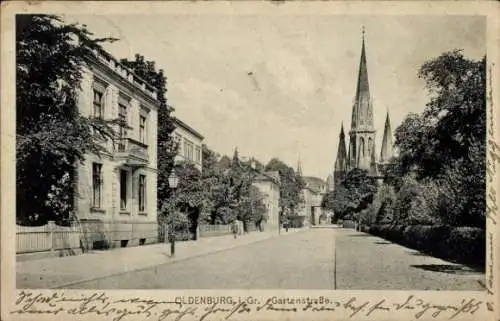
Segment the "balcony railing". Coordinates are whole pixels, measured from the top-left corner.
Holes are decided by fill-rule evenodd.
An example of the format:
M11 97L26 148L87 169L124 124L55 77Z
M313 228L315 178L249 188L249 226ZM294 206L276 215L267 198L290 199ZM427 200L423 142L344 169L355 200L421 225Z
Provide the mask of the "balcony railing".
M126 138L124 139L120 139L118 143L117 150L119 154L127 158L148 162L149 161L148 146L138 141L131 138Z

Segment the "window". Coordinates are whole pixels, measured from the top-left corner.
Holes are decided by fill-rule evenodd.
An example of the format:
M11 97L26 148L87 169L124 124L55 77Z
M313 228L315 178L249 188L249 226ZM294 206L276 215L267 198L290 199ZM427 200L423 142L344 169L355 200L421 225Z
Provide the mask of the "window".
M139 212L145 212L146 188L146 176L144 175L139 175L139 188L138 192L139 192L138 198L139 206Z
M127 190L128 172L125 170L120 170L120 209L124 211L127 207Z
M93 185L93 192L92 207L96 208L100 208L101 206L102 194L102 164L97 163L93 163L92 165Z
M146 117L142 115L141 114L140 119L139 134L140 142L144 144L146 144Z
M95 89L93 91L93 114L95 118L97 118L102 119L104 115L103 106L103 93Z
M197 163L201 163L201 148L198 146L196 146L196 150L195 159Z
M119 139L118 150L121 151L125 151L126 145L126 139L127 133L126 129L127 123L127 108L124 104L119 104L119 118L120 122L119 135Z
M184 139L184 155L187 160L192 161L193 161L194 153L194 147L193 143L186 139Z

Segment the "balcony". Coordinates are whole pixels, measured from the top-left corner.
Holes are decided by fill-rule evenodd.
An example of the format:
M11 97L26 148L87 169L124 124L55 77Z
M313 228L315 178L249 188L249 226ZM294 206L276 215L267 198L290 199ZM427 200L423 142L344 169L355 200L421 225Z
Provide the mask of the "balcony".
M126 160L127 163L132 164L143 165L147 165L149 162L148 146L138 141L131 138L125 138L118 141L117 147L116 158Z

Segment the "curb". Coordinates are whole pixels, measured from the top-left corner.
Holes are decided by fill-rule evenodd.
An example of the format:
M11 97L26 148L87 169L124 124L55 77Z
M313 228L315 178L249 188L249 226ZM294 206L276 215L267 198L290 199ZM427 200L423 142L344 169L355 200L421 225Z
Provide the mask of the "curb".
M61 284L48 289L60 289L71 286L79 284L102 279L116 276L121 275L132 272L137 272L149 269L153 267L158 267L192 259L210 255L211 254L217 253L229 250L240 247L242 247L261 242L277 237L289 235L306 231L306 229L292 233L288 234L278 234L262 239L250 242L245 244L237 245L204 253L200 253L182 258L175 258L170 261L159 264L142 267L137 269L133 269L128 271L121 271L119 272L85 279Z

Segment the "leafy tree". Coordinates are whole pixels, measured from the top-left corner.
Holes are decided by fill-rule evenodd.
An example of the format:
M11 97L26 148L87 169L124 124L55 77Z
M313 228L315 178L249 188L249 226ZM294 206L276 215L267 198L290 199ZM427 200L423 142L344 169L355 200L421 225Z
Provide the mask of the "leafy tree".
M372 203L374 195L376 191L376 183L373 179L369 177L367 171L359 169L354 169L348 172L342 184L349 192L349 197L351 201L350 207L356 212L358 212L368 207L368 205Z
M466 59L460 50L454 50L429 61L420 68L418 76L425 80L431 97L422 116L412 114L397 128L395 144L400 153L389 172L403 176L410 173L416 173L416 180L431 179L443 189L438 208L442 208L445 203L450 207L448 211L439 210L443 220L453 225L484 226L486 175L485 157L486 117L485 93L486 89L485 58L479 61Z
M162 208L160 220L166 221L170 224L175 224L176 229L194 234L198 225L200 217L200 213L203 213L203 207L206 206L206 196L203 184L201 173L192 163L181 162L175 165L173 169L178 177L178 185L174 192L170 196L170 197L162 202Z
M226 155L225 155L220 158L218 166L223 171L230 168L232 163L230 158Z
M414 174L407 174L403 179L403 183L397 195L396 208L396 222L400 224L424 224L422 225L434 224L438 222L438 218L436 215L436 194L432 195L426 191L430 191L429 187L416 180L416 179ZM437 190L433 189L432 192L438 192Z
M292 215L292 216L297 214L296 212L303 200L302 190L305 185L302 179L297 175L296 175L294 170L277 158L272 158L265 167L265 171L278 171L280 176L280 196L279 205L281 208L280 216Z
M441 154L454 159L458 159L468 155L471 147L476 142L484 142L486 137L486 85L486 57L479 61L465 59L461 50L455 50L444 54L425 63L419 70L419 77L426 79L426 86L432 96L424 112L424 119L436 121L435 131L433 135L437 142L436 146Z
M367 175L367 171L359 169L354 169L347 173L345 178L335 190L326 194L323 199L322 206L327 209L334 211L336 219L340 219L348 217L351 218L363 210L367 209L372 202L376 189L376 184L374 180Z
M352 210L352 206L350 204L349 192L346 188L340 185L338 187L324 195L322 202L322 207L329 210L333 211L334 213L335 220L343 219L349 214L349 210Z
M115 135L113 128L114 120L104 120L81 116L78 107L78 97L82 75L81 69L86 63L85 57L93 54L93 50L102 51L101 44L116 40L109 38L96 38L83 26L76 24L65 24L61 18L53 15L32 15L25 14L16 16L16 154L17 159L16 168L16 215L19 223L44 225L48 220L62 221L69 218L72 212L75 189L75 165L85 160L85 154L90 152L98 155L105 150L103 142L114 139Z
M178 150L178 145L172 134L175 129L175 126L171 114L174 110L173 106L168 105L166 96L167 88L167 79L162 69L156 70L155 62L146 60L142 55L136 54L134 60L121 59L121 63L131 69L140 77L156 88L158 92L158 99L160 103L157 122L158 123L157 136L157 195L158 209L161 209L162 203L170 197L171 190L168 182L168 178L174 165L174 159Z
M244 193L239 202L238 211L238 219L244 222L244 224L248 224L251 222L255 223L257 227L261 228L261 223L267 219L267 215L266 217L267 210L263 202L263 197L258 189L254 186L249 186L248 191Z

